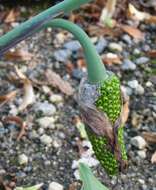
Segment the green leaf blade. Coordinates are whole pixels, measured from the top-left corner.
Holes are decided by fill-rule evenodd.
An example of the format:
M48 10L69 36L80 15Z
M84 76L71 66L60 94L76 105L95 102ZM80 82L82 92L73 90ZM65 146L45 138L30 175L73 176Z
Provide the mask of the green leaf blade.
M82 163L80 163L79 166L80 179L81 179L83 183L83 188L82 186L81 190L96 190L94 189L99 190L110 190L107 187L100 183L100 181L98 181L98 180L93 174L91 170L86 164Z

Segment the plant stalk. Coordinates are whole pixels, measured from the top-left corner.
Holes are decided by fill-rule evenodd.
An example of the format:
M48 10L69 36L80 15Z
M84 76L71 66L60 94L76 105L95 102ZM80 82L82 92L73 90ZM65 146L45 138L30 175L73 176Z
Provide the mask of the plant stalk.
M17 27L1 37L0 38L0 56L4 53L11 47L15 45L24 39L25 39L25 35L27 37L33 34L32 32L34 29L35 31L37 27L40 28L44 23L48 22L52 19L56 17L61 14L67 13L73 10L78 8L82 5L91 1L93 0L64 0L64 1L44 11L36 16L21 24Z
M55 20L51 21L43 26L44 28L51 27L56 27L64 29L72 33L77 40L79 41L83 48L85 57L86 59L88 75L88 78L91 83L97 83L107 79L107 75L106 70L101 58L97 52L95 47L88 36L80 27L73 23L69 21L62 19L53 19Z

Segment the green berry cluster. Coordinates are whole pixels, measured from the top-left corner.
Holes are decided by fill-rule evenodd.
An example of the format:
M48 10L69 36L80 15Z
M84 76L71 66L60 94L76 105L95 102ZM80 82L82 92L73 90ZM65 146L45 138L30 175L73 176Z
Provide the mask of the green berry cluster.
M114 123L119 116L121 111L121 105L122 107L121 100L120 83L119 79L114 75L110 77L109 78L101 84L99 90L100 95L96 102L96 107L100 109L101 111L105 112L112 123Z
M121 111L122 102L121 98L120 83L119 79L114 75L110 76L107 80L102 82L99 87L99 91L100 97L96 100L95 104L97 108L105 113L109 119L112 125L113 127L113 125L120 115ZM96 156L100 162L101 164L110 175L114 175L118 173L119 168L119 164L108 142L106 137L96 135L94 132L89 129L87 129L87 133L89 138L91 142ZM120 126L117 131L117 135L119 146L120 144L121 155L123 160L127 160L123 136L123 127Z
M114 156L115 155L111 152L109 147L108 146L107 139L104 137L102 137L98 136L94 133L87 127L86 128L87 134L89 138L90 142L91 141L93 148L94 151L97 158L100 162L103 167L107 172L110 175L115 175L118 171L118 163Z

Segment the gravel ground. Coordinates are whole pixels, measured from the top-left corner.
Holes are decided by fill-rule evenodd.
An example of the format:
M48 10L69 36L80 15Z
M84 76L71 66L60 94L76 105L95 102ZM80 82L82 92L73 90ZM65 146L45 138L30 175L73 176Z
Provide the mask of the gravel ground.
M73 118L79 117L79 112L76 100L76 96L80 80L85 73L85 69L77 67L77 63L83 55L79 45L75 40L71 34L58 30L47 30L38 34L31 38L19 44L17 47L28 51L34 55L32 61L11 61L1 60L1 64L15 64L26 74L29 79L41 81L45 81L45 73L46 69L52 69L57 73L65 80L69 82L75 91L73 96L69 96L65 95L56 88L53 88L46 85L36 84L34 88L36 97L36 102L17 115L27 122L28 127L27 134L19 141L15 140L19 130L18 126L14 124L7 124L3 122L3 118L12 115L16 115L17 109L22 101L22 94L13 101L1 106L0 113L1 120L0 125L0 175L7 177L10 176L16 176L18 186L26 186L40 183L44 183L44 189L48 189L48 185L53 181L63 185L64 189L68 190L71 183L77 182L76 187L79 188L77 169L75 165L79 159L84 157L79 152L79 144L87 143L87 150L91 150L89 143L81 138ZM146 144L145 140L137 136L142 136L142 131L156 132L155 124L156 120L156 93L155 89L156 83L156 69L155 60L147 56L146 52L156 49L156 41L155 32L156 26L141 24L140 28L145 34L145 40L138 42L132 38L127 34L123 34L118 37L112 37L94 36L93 40L101 56L108 53L115 53L123 58L122 64L112 65L107 65L107 68L115 72L120 77L121 82L130 98L130 113L128 121L125 127L125 138L129 163L129 166L126 173L122 174L117 177L109 177L101 167L91 151L87 160L95 173L105 185L115 190L156 190L156 165L151 163L151 157L156 149L156 144ZM4 67L0 72L0 94L2 95L17 88L22 88L13 83L8 82L8 75L11 71ZM66 71L70 62L74 67L70 73ZM45 123L50 120L50 124Z

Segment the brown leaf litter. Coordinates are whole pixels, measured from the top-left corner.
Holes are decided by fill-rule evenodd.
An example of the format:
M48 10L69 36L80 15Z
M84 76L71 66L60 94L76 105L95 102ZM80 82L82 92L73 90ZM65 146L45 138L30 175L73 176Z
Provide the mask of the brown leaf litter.
M3 121L5 123L14 123L18 126L20 127L20 131L17 137L17 141L21 140L22 137L26 135L27 125L25 121L23 121L23 119L18 116L8 116L4 118Z
M65 81L56 73L55 72L48 69L45 73L46 77L47 82L48 80L49 85L53 85L51 86L59 88L60 91L69 96L72 95L73 95L74 91L74 90L70 84L66 81Z

